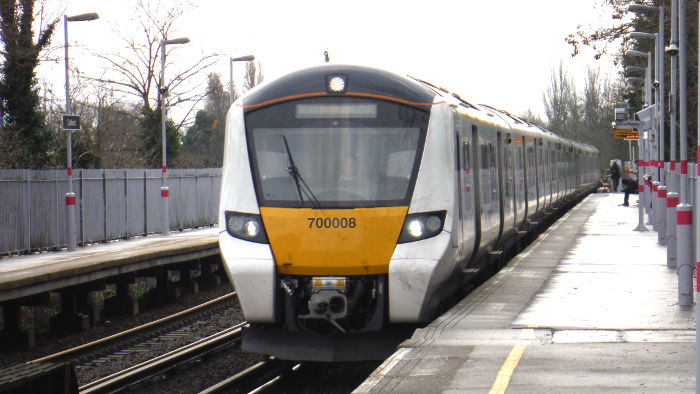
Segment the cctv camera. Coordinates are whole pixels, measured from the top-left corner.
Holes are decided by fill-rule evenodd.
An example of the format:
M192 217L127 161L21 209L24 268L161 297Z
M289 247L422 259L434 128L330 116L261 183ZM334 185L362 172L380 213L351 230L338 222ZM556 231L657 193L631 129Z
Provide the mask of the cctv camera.
M670 45L665 48L665 52L670 56L677 56L679 52L679 49L676 43L671 43Z

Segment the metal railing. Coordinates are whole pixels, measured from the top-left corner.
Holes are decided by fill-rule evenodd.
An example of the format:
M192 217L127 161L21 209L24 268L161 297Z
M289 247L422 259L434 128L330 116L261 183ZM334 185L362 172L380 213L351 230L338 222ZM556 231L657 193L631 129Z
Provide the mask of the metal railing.
M73 169L73 175L76 200L75 220L78 244L87 244L160 232L160 205L161 169ZM0 255L18 254L63 248L67 243L66 223L65 194L68 190L66 170L18 170L0 169ZM170 189L170 229L175 230L215 225L218 220L218 207L221 177L221 168L201 169L168 169L168 185Z

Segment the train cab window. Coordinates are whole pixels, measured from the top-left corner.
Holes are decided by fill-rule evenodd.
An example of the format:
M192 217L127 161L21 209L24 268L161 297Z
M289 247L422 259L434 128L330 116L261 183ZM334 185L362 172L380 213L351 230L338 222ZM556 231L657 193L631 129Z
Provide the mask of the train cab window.
M323 97L289 101L249 111L245 115L248 147L258 201L263 206L292 207L362 207L407 205L413 191L422 153L429 113L417 108L388 101L347 97Z

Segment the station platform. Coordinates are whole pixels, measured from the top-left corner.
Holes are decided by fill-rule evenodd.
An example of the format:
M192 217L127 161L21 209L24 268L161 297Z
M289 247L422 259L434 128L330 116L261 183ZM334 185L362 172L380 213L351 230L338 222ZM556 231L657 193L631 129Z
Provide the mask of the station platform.
M155 235L84 246L80 246L74 251L55 251L9 257L0 259L0 302L16 299L134 271L211 256L219 253L218 240L218 227L172 232L167 236Z
M354 393L381 392L422 393L448 392L471 393L609 393L613 392L646 393L662 392L667 393L695 392L695 307L678 306L676 269L666 267L666 248L657 243L657 232L634 232L638 219L637 206L622 207L623 193L608 194L591 194L554 224L502 270L447 312L407 340L356 389ZM637 196L630 196L632 206Z

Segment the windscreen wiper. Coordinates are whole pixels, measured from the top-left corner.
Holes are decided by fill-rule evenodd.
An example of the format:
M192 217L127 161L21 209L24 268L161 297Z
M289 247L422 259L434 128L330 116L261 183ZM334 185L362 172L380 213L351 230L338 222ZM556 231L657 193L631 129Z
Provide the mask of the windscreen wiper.
M295 164L286 136L283 134L283 140L288 157L289 162L289 166L284 170L294 179L296 186L300 202L303 206L304 196L310 201L315 208L322 208L320 203L312 191L299 172Z

